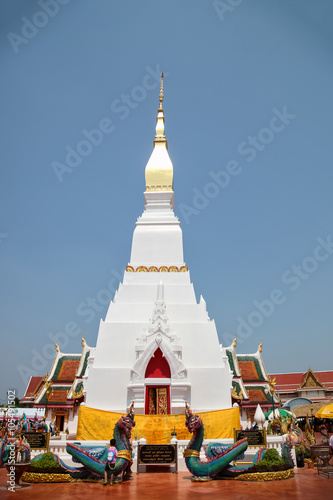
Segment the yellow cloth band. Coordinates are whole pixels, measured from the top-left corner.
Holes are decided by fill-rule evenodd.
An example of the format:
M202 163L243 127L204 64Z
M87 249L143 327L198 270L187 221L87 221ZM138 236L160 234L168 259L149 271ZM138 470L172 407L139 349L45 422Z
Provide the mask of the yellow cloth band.
M171 434L175 427L177 434L177 439L182 440L191 440L192 434L187 431L185 424L185 414L165 415L140 415L136 414L135 417L136 426L132 429L132 437L145 438L148 444L169 444L172 438ZM122 415L121 413L117 413L94 409L81 405L79 409L79 414L76 440L104 440L108 441L113 435L114 426ZM225 439L234 437L234 429L241 430L240 423L239 408L228 409L199 413L204 425L204 439Z

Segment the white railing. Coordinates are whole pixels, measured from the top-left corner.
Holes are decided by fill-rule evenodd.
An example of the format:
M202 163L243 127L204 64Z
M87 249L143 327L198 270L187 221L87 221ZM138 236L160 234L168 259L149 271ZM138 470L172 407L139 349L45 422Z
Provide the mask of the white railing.
M49 443L49 451L58 455L66 464L74 466L78 465L73 462L71 456L66 451L66 447L67 443L72 443L79 442L84 446L106 446L109 441L86 441L66 440L66 434L59 439L51 439ZM183 456L183 452L189 443L189 440L180 440L172 439L171 442L178 445L178 470L183 472L187 470ZM275 448L281 454L283 443L285 442L287 435L280 436L267 436L267 448ZM209 443L214 442L229 445L235 444L233 439L204 439L200 454L200 460L206 460L205 449ZM145 439L142 439L138 441L133 441L133 465L132 470L136 471L138 443L143 444L147 443ZM246 451L244 460L251 461L259 449L259 447L249 447ZM32 458L43 451L31 451Z

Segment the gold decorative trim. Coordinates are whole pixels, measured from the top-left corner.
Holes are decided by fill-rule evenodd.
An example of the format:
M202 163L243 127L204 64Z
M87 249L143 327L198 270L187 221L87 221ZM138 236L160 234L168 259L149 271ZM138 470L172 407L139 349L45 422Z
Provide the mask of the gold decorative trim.
M139 266L135 269L133 266L129 265L125 268L127 272L188 272L188 266L181 266L179 269L177 266L173 265L169 267L165 266L162 266L158 268L157 266L150 266L149 268L146 266Z
M303 381L300 386L300 388L315 387L319 387L323 388L324 386L320 383L318 379L315 375L310 366L307 372L304 377Z
M153 191L173 191L172 185L159 185L153 186L155 185L149 185L151 186L146 186L146 191L150 192ZM164 140L155 140L154 143L157 142L167 142Z
M185 449L183 452L184 459L186 457L198 457L200 456L200 452L196 450L190 449Z
M63 408L59 407L61 408L53 409L51 411L51 420L53 421L56 416L64 416L65 418L65 422L67 423L69 419L69 408Z
M148 268L145 266L139 266L136 270L136 272L148 272Z
M294 469L288 469L288 470L272 472L263 472L243 474L239 475L235 480L244 481L257 481L262 482L267 481L282 480L289 479L294 477Z
M73 398L71 399L79 399L83 397L83 390L82 387L80 391L79 389L79 392L74 391L73 394Z
M25 472L22 476L22 481L30 483L58 483L63 482L72 483L77 481L73 478L68 474L44 473Z
M119 450L118 453L118 458L122 458L128 460L128 461L132 461L132 455L130 451L128 450Z
M193 476L191 479L192 482L207 482L212 481L212 478L208 476L202 477L197 477Z
M236 387L234 387L232 393L231 392L231 396L233 399L237 399L239 400L243 399L243 394L241 388L238 394L236 390Z

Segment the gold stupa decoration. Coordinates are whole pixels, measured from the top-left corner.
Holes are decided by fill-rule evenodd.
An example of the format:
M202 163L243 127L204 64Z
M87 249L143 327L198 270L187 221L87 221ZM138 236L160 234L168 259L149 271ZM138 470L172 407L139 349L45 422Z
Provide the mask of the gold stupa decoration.
M163 72L161 75L161 80L159 98L159 105L156 123L156 133L154 143L154 148L146 167L145 173L146 185L146 191L173 191L173 166L167 150L168 148L164 127L165 122L163 105L164 93Z

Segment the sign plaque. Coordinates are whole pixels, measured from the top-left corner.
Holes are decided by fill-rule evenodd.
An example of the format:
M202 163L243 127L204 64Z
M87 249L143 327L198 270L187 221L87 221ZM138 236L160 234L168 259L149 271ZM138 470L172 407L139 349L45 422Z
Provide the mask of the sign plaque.
M176 473L178 468L177 453L177 445L169 444L150 444L142 445L138 444L138 473L140 472L139 468L140 466L159 465L167 465L174 466Z
M50 434L49 433L41 432L25 432L21 434L26 438L26 439L30 446L31 450L48 450L49 446L49 438Z
M266 447L266 431L264 430L235 430L235 442L240 440L244 438L247 438L249 447Z

